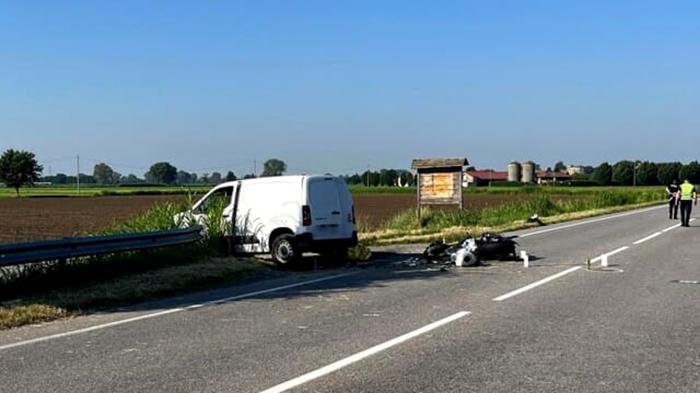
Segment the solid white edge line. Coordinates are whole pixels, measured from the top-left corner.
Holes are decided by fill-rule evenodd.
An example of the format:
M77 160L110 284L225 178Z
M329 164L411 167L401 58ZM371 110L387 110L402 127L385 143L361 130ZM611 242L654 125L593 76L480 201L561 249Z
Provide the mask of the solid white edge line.
M532 289L542 285L565 275L573 272L580 269L582 266L576 266L545 278L521 288L500 296L493 299L493 301L499 302L510 298Z
M260 393L276 393L283 392L334 372L397 345L461 318L472 313L466 311L462 311L413 331L340 360L318 369L270 388L263 391Z
M527 233L517 236L521 238L557 231L570 228L593 223L624 217L632 215L644 213L650 211L656 210L661 208L665 208L665 206L655 206L655 207L638 210L633 211L600 218L588 220L571 224L546 229L534 232Z
M8 349L51 340L75 335L116 326L138 321L175 313L188 310L196 309L211 305L215 305L246 298L312 284L357 274L357 272L351 272L296 283L243 294L192 305L185 307L174 308L135 317L98 325L81 329L32 339L4 345L0 346L0 351Z
M654 238L663 234L664 233L660 231L641 239L636 241L632 244L637 245L638 245Z

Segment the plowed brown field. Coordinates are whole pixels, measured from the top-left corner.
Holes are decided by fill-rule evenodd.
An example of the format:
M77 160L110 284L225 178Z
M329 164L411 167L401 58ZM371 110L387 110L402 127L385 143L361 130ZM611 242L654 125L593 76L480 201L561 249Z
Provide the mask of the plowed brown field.
M183 200L184 196L105 196L101 197L57 198L0 198L0 243L23 241L42 240L83 234L108 227L117 222L123 221L149 208L159 202ZM375 228L396 214L407 209L415 208L416 198L414 194L355 194L354 199L358 220L363 228ZM527 200L529 195L501 195L478 194L465 196L465 208L476 208L498 205L509 202Z

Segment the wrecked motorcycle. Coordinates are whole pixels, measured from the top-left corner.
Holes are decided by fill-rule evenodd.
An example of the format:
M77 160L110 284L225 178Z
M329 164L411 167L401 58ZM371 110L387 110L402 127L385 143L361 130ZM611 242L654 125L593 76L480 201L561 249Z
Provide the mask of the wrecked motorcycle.
M459 266L474 266L482 260L518 260L516 250L517 243L514 239L518 236L505 236L494 233L485 233L476 238L469 236L458 243L452 244L448 244L443 241L433 242L426 248L423 254L424 258L433 262L448 262L457 264Z

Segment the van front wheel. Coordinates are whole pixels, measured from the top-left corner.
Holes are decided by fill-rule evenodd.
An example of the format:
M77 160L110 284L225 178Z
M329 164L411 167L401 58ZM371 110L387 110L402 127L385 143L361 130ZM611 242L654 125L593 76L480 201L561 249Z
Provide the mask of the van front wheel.
M289 265L293 264L299 260L301 256L301 254L297 246L293 235L289 234L283 234L278 236L273 240L271 248L271 255L274 261L279 265Z

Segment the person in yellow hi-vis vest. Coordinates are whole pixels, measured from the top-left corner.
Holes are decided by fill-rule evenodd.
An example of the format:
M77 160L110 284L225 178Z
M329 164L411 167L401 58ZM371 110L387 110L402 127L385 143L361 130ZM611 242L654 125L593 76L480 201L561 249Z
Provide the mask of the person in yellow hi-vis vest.
M692 184L686 179L682 185L680 186L680 190L677 194L680 202L681 218L681 225L685 227L689 226L690 215L691 213L693 200L696 206L697 204L697 194L696 187Z

